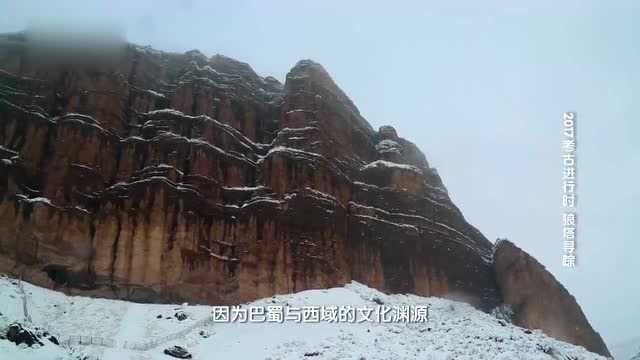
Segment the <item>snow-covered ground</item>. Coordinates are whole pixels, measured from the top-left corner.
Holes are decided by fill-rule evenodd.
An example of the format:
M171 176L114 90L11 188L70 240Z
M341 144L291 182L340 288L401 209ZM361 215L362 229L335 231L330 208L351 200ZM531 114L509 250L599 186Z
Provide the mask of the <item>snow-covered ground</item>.
M294 294L276 296L245 304L243 308L274 306L293 308L340 305L356 308L372 308L387 306L429 307L428 320L424 322L383 323L374 321L333 323L323 321L316 323L288 321L281 323L234 323L207 322L211 317L211 306L139 304L121 301L71 296L23 283L32 322L29 326L43 328L64 340L69 337L93 337L93 343L102 341L112 346L83 345L57 346L45 341L46 346L31 348L17 346L7 340L0 339L0 359L79 359L85 356L89 359L174 359L162 353L165 348L175 345L183 346L197 359L346 359L365 360L382 359L469 360L492 359L504 360L525 359L554 359L571 360L604 359L581 348L552 339L537 331L526 331L477 310L467 304L436 298L427 298L410 295L386 295L358 283L352 283L342 287L323 290L309 290ZM22 295L16 280L1 277L0 285L0 329L14 321L24 322ZM173 338L147 350L131 350L132 345L154 343L164 337ZM174 316L180 310L189 317L181 321Z

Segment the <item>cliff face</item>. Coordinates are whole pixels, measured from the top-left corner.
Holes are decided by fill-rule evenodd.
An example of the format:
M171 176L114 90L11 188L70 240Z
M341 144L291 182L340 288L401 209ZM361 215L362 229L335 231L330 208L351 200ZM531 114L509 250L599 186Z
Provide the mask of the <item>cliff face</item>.
M34 283L51 286L65 285L67 291L144 301L179 301L230 304L311 288L331 287L355 280L384 291L459 298L487 311L503 301L494 275L493 244L466 221L449 197L441 179L414 144L398 136L392 127L372 128L319 64L301 60L288 74L284 85L272 78L257 76L249 65L219 55L208 58L197 51L174 55L129 45L117 61L99 66L42 66L23 51L23 36L5 37L0 50L0 271L19 273Z
M514 324L527 328L538 329L544 329L546 334L561 340L576 344L580 344L590 351L607 356L611 356L604 342L600 336L591 326L573 296L536 260L509 241L501 240L496 244L495 261L496 276L503 298L504 303L509 305L513 308L515 316L513 320Z

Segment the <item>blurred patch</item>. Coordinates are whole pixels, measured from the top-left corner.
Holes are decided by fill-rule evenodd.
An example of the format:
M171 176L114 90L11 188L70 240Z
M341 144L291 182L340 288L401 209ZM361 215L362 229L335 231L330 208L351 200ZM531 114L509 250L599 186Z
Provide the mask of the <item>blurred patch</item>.
M27 57L30 64L42 67L52 66L93 67L100 67L113 65L122 59L126 45L126 40L123 32L116 26L106 23L94 23L84 22L68 23L41 22L30 25L24 32L15 34L5 35L0 44L22 49Z

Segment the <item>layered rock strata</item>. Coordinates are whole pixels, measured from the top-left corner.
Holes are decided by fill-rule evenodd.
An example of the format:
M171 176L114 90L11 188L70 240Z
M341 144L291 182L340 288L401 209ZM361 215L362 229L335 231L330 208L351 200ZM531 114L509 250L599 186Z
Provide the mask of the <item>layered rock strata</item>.
M60 63L45 66L28 51L28 37L23 34L2 35L0 47L0 271L16 273L35 283L93 295L143 301L186 301L215 304L235 304L280 293L336 286L355 280L384 291L459 298L487 311L502 303L502 292L512 294L496 282L493 244L467 222L451 200L436 170L430 166L422 152L388 125L374 130L321 66L309 60L302 60L289 71L284 84L271 77L260 77L247 64L219 55L208 57L195 50L180 55L128 44L116 60L95 65L78 62L71 66ZM545 327L545 321L522 324Z

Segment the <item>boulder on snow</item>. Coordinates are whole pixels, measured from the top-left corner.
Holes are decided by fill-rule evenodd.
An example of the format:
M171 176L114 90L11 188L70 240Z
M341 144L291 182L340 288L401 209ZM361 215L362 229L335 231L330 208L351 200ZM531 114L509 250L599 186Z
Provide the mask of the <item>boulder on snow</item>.
M56 345L60 345L59 340L54 336L52 335L48 337L48 340L51 342Z
M188 316L185 312L181 311L179 311L174 314L174 315L177 320L182 321L188 318Z
M176 345L176 346L171 347L164 350L164 354L174 357L184 359L191 359L192 355L184 348Z
M18 345L23 344L23 343L30 347L36 344L40 345L40 346L44 345L35 333L18 323L12 323L8 328L6 334L6 339Z

